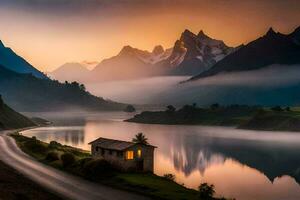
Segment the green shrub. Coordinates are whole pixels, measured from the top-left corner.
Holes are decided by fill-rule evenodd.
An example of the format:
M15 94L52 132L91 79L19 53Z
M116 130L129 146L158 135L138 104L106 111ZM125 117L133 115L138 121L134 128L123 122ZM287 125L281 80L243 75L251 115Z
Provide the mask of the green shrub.
M52 141L50 142L48 147L51 149L58 149L56 148L61 147L63 146L59 143L55 141Z
M24 145L25 145L26 148L32 152L43 154L44 153L47 151L47 148L43 143L36 139L34 139L26 141Z
M102 159L91 159L93 160L86 161L84 165L83 166L82 172L83 174L86 178L95 180L100 179L111 176L114 174L115 170L113 166L107 161Z
M61 155L61 159L62 161L63 167L68 167L74 164L75 162L75 156L73 154L69 153L65 153Z
M93 160L93 158L89 157L88 158L84 158L79 160L78 162L79 166L83 169L85 165L89 162Z
M163 178L169 181L175 181L175 175L173 174L165 174L164 173Z
M51 152L47 153L47 154L45 159L48 161L52 162L58 160L59 160L59 156L57 152Z

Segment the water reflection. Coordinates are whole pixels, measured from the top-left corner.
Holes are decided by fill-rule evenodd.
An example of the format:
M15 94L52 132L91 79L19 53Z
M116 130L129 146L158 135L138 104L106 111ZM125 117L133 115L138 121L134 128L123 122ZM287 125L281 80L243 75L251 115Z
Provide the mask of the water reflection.
M83 127L48 127L44 128L41 128L35 129L28 131L29 136L35 136L39 139L47 142L54 141L58 141L71 146L75 146L77 147L82 146L85 142L85 135ZM28 133L26 132L25 132L26 135Z
M221 153L217 152L213 152L210 147L212 143L210 138L202 137L198 137L194 135L184 135L180 138L176 138L175 143L171 147L171 156L173 159L173 164L176 170L181 171L188 177L193 171L198 170L202 174L204 173L205 169L211 166L224 163L225 159Z
M27 131L24 134L36 137L44 141L49 142L55 140L65 144L89 150L88 142L100 137L107 137L115 139L130 140L137 132L144 132L149 139L150 143L158 147L155 153L155 173L161 175L167 173L172 173L176 175L176 181L192 188L196 188L202 182L207 182L215 184L218 194L243 200L254 199L292 199L300 199L300 189L299 185L300 181L300 136L296 133L277 133L236 130L232 128L193 126L173 126L151 125L128 123L117 120L97 120L94 118L89 118L84 126L66 126L39 128Z
M294 178L300 184L300 146L290 144L275 142L256 141L250 140L245 140L230 138L224 138L204 137L192 135L188 135L178 140L173 155L173 160L175 168L184 172L188 177L194 170L198 170L202 175L210 166L224 163L226 159L232 159L249 167L257 169L264 174L273 182L275 178L285 176L283 175L288 175Z

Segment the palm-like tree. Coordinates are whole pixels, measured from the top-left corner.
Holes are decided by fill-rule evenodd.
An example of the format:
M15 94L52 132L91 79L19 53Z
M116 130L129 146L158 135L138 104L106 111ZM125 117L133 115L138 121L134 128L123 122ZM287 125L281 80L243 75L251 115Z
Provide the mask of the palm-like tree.
M149 139L147 138L146 137L143 133L139 133L137 134L136 134L134 138L133 137L132 142L140 144L148 145L149 144L147 140Z

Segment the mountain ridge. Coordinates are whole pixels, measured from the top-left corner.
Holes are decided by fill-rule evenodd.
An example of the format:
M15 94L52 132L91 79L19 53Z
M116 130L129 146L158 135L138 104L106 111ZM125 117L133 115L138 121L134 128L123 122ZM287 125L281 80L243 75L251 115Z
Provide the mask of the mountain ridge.
M152 51L143 50L127 45L122 48L117 55L111 57L103 60L91 70L89 75L85 78L89 81L105 81L110 80L131 79L155 76L174 75L195 75L209 68L214 64L235 50L235 48L227 46L223 41L214 39L206 35L202 29L197 35L186 29L181 34L178 40L175 41L173 47L165 49L160 45L155 45ZM53 77L63 81L62 76L58 74ZM75 80L77 80L85 82L83 78L76 77ZM70 73L76 73L71 71L70 71Z
M49 76L61 81L73 81L75 80L80 82L85 79L88 75L90 71L84 64L75 62L70 62L64 64L53 71L49 73Z
M198 75L191 78L190 80L197 80L197 79L215 75L221 73L231 72L246 71L260 69L267 66L275 64L287 64L285 65L300 64L300 44L296 41L300 41L300 26L296 30L291 33L286 35L279 32L275 32L272 27L262 36L255 40L254 40L243 46L233 53L222 60L206 71Z
M169 74L174 75L194 75L203 71L209 68L214 64L228 55L233 52L235 48L227 46L222 40L217 40L210 37L205 34L203 30L199 31L198 36L186 28L182 33L179 39L175 42L171 56L169 58L162 62L162 65L171 67Z
M29 74L31 74L38 78L47 79L49 78L44 74L38 70L34 67L28 62L23 58L15 53L11 48L6 47L2 41L0 39L0 64L8 69L9 69L18 73Z

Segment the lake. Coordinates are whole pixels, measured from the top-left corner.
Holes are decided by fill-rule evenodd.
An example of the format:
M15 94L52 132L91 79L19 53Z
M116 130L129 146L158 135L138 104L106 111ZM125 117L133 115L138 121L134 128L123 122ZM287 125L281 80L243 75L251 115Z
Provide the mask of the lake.
M35 136L42 141L49 142L54 140L64 144L84 149L90 150L89 142L99 137L105 137L115 139L130 141L136 133L142 132L148 137L151 144L158 147L155 151L155 164L154 169L156 174L161 175L168 173L175 174L177 182L183 184L187 187L196 189L203 181L215 185L218 196L232 197L238 200L293 200L300 199L300 134L287 132L272 132L240 130L230 127L187 126L177 125L152 125L123 122L124 119L130 118L132 114L113 112L103 113L24 113L30 116L39 116L54 122L54 126L38 128L21 132L28 136Z

